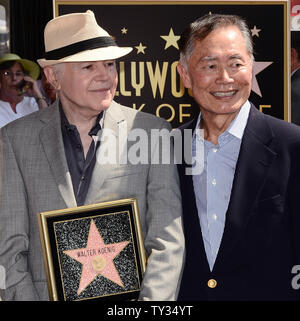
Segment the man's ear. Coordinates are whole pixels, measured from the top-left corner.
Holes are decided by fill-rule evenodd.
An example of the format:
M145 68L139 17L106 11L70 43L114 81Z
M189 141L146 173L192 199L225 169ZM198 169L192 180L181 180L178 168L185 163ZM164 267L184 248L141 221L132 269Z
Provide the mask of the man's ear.
M56 90L60 90L61 87L60 82L57 76L57 74L52 66L47 66L45 67L44 67L43 71L48 81Z
M177 70L185 87L187 88L191 88L191 81L188 73L184 65L179 62L177 66Z

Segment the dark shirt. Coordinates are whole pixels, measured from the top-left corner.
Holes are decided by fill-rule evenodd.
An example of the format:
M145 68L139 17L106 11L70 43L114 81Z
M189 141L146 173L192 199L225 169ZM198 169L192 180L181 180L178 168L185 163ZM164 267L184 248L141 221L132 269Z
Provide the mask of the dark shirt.
M78 206L84 205L96 160L96 153L100 143L98 139L95 145L94 138L91 143L85 159L84 155L84 151L79 133L75 125L70 124L63 111L62 107L60 106L62 135L67 162L72 181L76 201ZM104 112L101 112L98 116L95 124L92 128L89 133L90 136L97 136L98 131L101 130L100 121Z

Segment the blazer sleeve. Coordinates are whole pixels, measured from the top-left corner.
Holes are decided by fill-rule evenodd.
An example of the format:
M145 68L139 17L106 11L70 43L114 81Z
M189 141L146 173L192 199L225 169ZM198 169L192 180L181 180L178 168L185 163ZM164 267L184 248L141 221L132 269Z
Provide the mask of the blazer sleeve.
M1 296L3 300L8 300L29 301L38 300L38 296L33 284L31 274L27 262L27 257L29 245L29 221L26 192L22 178L15 156L13 148L7 134L7 129L3 127L0 131L0 224L0 264L5 268L5 289L1 289Z
M181 280L184 260L184 238L182 224L182 211L181 198L177 168L173 160L173 146L170 145L171 152L168 146L163 145L164 138L170 141L169 133L171 128L169 124L164 121L161 128L165 134L161 136L162 140L157 140L154 148L151 152L152 156L164 154L166 156L170 152L171 158L167 165L160 161L159 164L150 164L147 186L147 211L146 215L147 233L144 239L146 251L148 258L146 272L143 280L143 284L139 299L140 300L172 301L177 299L178 291ZM160 150L160 145L165 147Z

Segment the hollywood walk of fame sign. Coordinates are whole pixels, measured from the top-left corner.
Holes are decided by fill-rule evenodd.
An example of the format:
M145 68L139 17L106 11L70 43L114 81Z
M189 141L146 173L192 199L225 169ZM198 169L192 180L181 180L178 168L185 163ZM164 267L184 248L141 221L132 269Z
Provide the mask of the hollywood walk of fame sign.
M185 123L195 116L199 109L195 103L190 90L185 89L176 70L179 57L178 41L183 30L189 23L206 14L213 13L236 14L245 18L250 28L254 44L255 57L252 88L250 100L259 109L266 113L281 119L290 120L290 94L289 90L290 74L288 63L290 55L288 50L289 24L288 0L248 1L154 1L125 1L115 0L107 1L53 0L55 16L75 12L94 11L98 23L113 35L120 46L132 46L133 52L117 61L117 65L119 73L119 81L116 99L121 104L162 117L169 121L174 128Z
M48 284L50 300L68 301L106 299L121 300L137 299L139 292L146 263L138 212L137 202L134 198L96 204L69 209L40 213L38 217Z

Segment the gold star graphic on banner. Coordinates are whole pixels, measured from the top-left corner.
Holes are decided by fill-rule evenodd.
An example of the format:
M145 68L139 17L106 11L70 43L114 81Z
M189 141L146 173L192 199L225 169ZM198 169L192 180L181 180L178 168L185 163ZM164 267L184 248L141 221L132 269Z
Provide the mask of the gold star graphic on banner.
M259 33L261 30L262 29L257 29L256 24L251 31L252 37L256 36L259 37Z
M121 30L122 34L127 34L128 30L128 28L127 30L124 26Z
M139 46L135 46L135 47L137 50L137 54L141 53L145 54L145 51L144 51L147 47L142 45L142 43L140 43Z
M164 49L166 49L170 47L170 46L174 46L177 49L179 49L177 42L180 38L180 36L175 36L172 28L170 28L169 35L161 36L160 37L166 41L166 44Z

